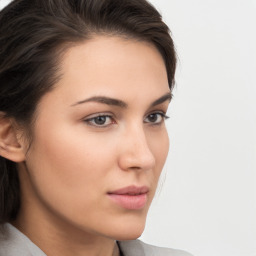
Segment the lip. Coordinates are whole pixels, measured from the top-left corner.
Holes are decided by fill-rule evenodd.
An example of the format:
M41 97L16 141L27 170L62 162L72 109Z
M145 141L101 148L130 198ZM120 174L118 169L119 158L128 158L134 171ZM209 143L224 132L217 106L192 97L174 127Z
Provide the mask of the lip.
M146 186L139 186L141 187L133 186L129 186L113 191L107 193L107 194L112 201L123 208L131 210L138 210L143 208L146 204L148 197L149 188Z

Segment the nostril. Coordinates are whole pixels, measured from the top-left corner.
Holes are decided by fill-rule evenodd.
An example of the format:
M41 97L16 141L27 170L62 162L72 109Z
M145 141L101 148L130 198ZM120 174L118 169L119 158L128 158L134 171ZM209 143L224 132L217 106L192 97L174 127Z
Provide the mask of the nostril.
M154 168L155 164L155 159L153 155L151 154L150 154L146 156L142 154L137 154L133 152L133 153L126 152L122 154L121 153L119 160L119 165L121 169L125 170L142 171L146 171L151 170Z
M139 128L136 125L135 130L130 129L128 134L126 134L124 143L122 145L121 149L118 154L119 154L119 165L121 169L126 170L132 170L136 171L143 170L151 170L154 168L155 164L155 156L151 150L150 146L148 143L148 139L145 134L143 129ZM135 132L130 132L133 131Z
M130 167L129 169L135 170L139 170L143 168L139 167L133 166L135 167Z

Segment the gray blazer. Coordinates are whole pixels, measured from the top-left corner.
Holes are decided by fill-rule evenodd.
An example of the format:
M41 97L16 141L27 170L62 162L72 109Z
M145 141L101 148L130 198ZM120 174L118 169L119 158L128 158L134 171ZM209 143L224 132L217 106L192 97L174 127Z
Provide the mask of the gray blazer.
M0 256L48 256L38 247L27 237L16 228L10 224L5 224L1 227L0 234ZM146 244L139 240L134 240L130 241L119 241L118 243L124 255L125 256L191 256L191 255L183 251L165 248L162 248Z

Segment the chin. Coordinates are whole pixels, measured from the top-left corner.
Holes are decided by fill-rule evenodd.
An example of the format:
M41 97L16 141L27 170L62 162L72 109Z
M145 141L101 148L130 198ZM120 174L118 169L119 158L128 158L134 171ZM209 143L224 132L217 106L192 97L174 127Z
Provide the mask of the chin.
M116 240L121 241L131 240L135 240L141 236L143 232L143 230L140 232L135 233L135 232L127 234L123 234L116 239Z
M144 230L143 228L142 230L138 230L126 231L120 232L119 234L115 234L113 237L114 239L119 241L130 240L134 240L140 237L142 234Z
M118 223L117 224L115 228L113 226L113 232L110 236L116 240L122 241L125 240L134 240L141 236L145 228L145 220L135 221L137 220L126 220L126 222Z

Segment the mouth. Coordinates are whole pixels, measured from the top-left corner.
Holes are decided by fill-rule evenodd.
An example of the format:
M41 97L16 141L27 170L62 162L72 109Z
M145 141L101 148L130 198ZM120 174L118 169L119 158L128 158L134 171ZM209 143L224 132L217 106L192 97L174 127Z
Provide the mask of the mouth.
M113 191L107 193L107 194L112 201L113 202L123 208L131 210L138 210L144 208L148 199L148 196L149 188L145 186L138 187L136 186L129 186L124 188L123 188Z

